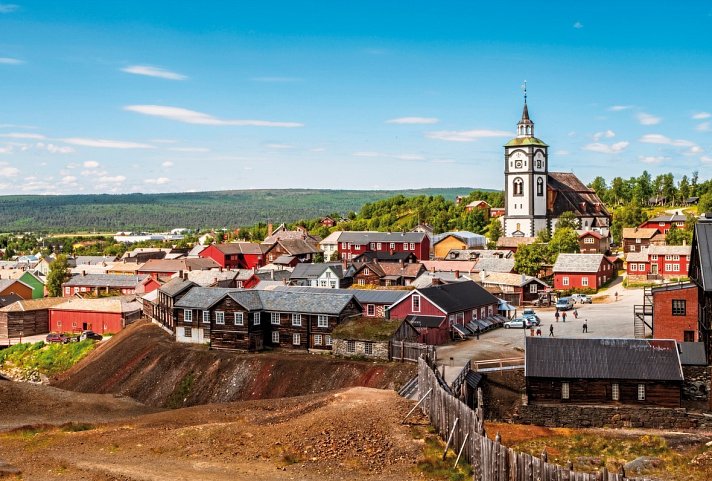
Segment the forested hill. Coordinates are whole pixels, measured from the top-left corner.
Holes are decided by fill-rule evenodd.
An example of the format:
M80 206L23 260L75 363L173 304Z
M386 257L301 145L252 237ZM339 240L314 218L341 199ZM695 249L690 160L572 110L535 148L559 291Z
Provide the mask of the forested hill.
M160 230L179 227L198 228L247 226L270 220L276 223L289 222L336 213L347 214L353 211L358 212L364 204L401 194L405 196L441 196L452 201L456 196L468 194L474 189L464 187L460 188L435 188L393 191L323 190L301 189L267 190L240 190L193 193L102 195L24 196L0 196L0 232L30 231L65 232L79 231Z

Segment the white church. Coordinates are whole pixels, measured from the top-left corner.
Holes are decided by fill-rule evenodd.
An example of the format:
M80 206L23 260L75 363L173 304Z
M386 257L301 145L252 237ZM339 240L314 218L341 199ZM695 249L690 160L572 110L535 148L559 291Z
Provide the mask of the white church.
M579 220L579 229L584 230L593 230L607 236L611 220L611 216L596 193L581 182L573 173L559 172L549 172L548 167L548 145L534 136L534 123L529 117L528 108L525 94L522 117L517 126L517 136L505 145L505 213L502 219L504 236L509 237L534 237L540 230L547 230L553 234L558 219L564 212L571 211Z

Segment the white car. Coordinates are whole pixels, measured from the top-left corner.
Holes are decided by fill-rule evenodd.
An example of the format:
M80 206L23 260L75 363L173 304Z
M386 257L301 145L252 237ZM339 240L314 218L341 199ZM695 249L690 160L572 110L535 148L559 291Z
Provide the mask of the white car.
M503 324L504 329L515 328L524 328L524 329L533 327L535 325L528 319L523 317L520 317L507 321Z

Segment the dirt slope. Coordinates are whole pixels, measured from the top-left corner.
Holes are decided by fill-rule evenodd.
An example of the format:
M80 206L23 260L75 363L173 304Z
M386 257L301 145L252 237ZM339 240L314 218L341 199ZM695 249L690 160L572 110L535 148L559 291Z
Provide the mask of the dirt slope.
M209 350L205 347L177 344L158 326L144 322L131 326L98 348L51 384L64 389L83 392L123 394L151 406L174 407L252 399L264 399L295 396L357 386L391 389L397 388L416 373L413 364L363 362L336 359L331 356L284 352L249 354Z
M207 481L289 479L311 480L374 479L390 481L424 479L414 468L423 451L423 443L413 438L411 427L400 422L413 403L396 396L396 392L364 388L352 388L335 392L274 400L248 401L185 408L140 416L134 420L104 425L80 432L69 432L57 429L43 431L0 433L0 452L4 461L22 470L22 479L31 480L71 479L76 480L159 480L203 480ZM411 420L424 423L417 415Z

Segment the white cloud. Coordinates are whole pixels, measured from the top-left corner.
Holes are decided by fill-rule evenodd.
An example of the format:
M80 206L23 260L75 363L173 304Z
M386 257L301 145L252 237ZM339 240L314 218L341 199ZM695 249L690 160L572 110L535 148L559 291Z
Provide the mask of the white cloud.
M509 137L513 134L510 132L498 130L474 129L475 130L459 131L438 131L428 132L426 135L428 138L447 141L462 142L470 142L475 141L481 138L502 137Z
M74 148L67 146L59 146L51 143L47 144L43 143L44 142L40 142L35 144L35 148L48 151L49 153L56 154L69 154L75 152Z
M16 177L20 172L20 170L16 168L11 166L3 165L4 166L0 166L0 177Z
M640 142L645 143L668 145L679 147L693 147L697 145L693 142L688 140L680 139L672 139L666 136L659 134L647 134L642 136L639 140Z
M629 142L625 141L621 141L610 145L601 143L592 143L587 145L582 148L585 150L599 153L610 154L615 154L619 153L623 151L629 146Z
M583 28L583 24L580 22L578 21L573 24L573 28L578 29L579 29Z
M627 110L632 108L632 106L630 105L612 105L614 106L610 106L607 110L614 112L622 111Z
M77 177L69 175L65 175L67 176L62 177L61 182L67 184L74 183L77 181Z
M158 67L156 67L145 65L134 65L121 69L121 71L132 74L174 80L184 80L188 78L187 76Z
M391 124L414 124L418 125L429 124L435 124L439 122L439 118L429 117L401 117L392 119L386 121L386 123Z
M712 126L710 122L709 121L707 122L703 122L696 126L695 130L702 132L708 132L712 130Z
M640 162L648 164L658 164L665 160L669 159L668 158L663 156L639 156L639 158Z
M5 14L12 13L20 9L19 5L13 4L0 4L0 14Z
M700 159L702 162L707 163L712 163L712 157L710 156L701 156Z
M47 138L44 135L31 133L8 133L6 134L1 134L0 137L18 139L33 139L39 140Z
M640 112L637 116L638 121L643 125L655 125L660 123L662 119L659 117L644 112Z
M100 164L96 161L86 161L82 163L83 167L92 169L94 168L98 168Z
M712 114L711 114L707 112L700 112L693 115L692 114L692 119L697 120L704 120L709 118L712 117Z
M0 57L0 64L11 65L17 65L25 63L24 61L15 58L5 57Z
M289 128L298 127L302 127L303 123L291 122L284 122L260 120L236 119L220 119L208 114L187 109L176 107L153 105L131 105L124 107L124 110L133 112L145 115L158 117L191 124L208 125L252 126L265 127L284 127Z
M167 168L175 166L173 165L175 164L171 161L164 161L161 165L161 166Z
M162 185L167 183L171 180L165 177L159 177L155 179L146 179L145 178L144 183L148 184L157 185Z
M81 138L64 138L63 142L73 145L89 147L121 149L145 149L154 148L152 145L141 143L126 141L101 139Z
M105 176L107 175L97 178L98 182L103 183L114 183L118 184L119 183L123 183L126 179L126 177L121 175L111 176Z
M594 141L598 142L600 139L605 138L611 138L616 136L615 132L609 129L609 130L604 131L595 133L593 136Z

